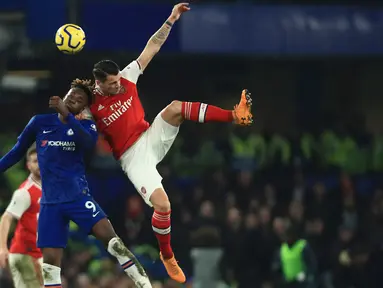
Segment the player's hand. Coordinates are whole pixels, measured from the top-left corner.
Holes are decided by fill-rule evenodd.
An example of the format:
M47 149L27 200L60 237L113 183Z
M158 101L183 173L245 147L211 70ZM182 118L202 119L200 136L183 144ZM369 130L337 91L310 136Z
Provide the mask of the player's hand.
M7 265L8 257L9 253L8 249L4 248L6 249L0 249L0 268L5 268Z
M180 3L174 6L170 17L175 21L176 21L180 18L183 13L188 11L190 10L189 3Z
M54 109L59 113L65 118L69 115L70 112L69 111L67 107L64 103L62 99L58 96L52 96L49 101L49 107Z

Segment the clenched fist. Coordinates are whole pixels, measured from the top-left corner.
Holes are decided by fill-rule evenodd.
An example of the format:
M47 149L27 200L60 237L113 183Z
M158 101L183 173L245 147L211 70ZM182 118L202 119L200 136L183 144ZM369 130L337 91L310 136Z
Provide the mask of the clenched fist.
M181 16L184 12L186 12L190 10L189 3L180 3L174 6L170 17L171 17L173 21L177 21Z
M52 96L49 101L49 107L54 109L64 117L64 120L70 113L67 107L64 103L62 99L58 96Z

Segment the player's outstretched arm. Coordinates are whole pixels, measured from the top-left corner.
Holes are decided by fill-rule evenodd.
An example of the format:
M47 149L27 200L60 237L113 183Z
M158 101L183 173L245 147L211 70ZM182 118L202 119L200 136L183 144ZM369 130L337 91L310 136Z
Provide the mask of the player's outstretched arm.
M189 3L179 3L173 7L172 13L166 21L161 27L149 40L147 44L141 54L137 60L141 67L141 70L144 71L147 66L156 54L157 54L168 37L173 25L180 17L184 12L190 11Z
M13 148L2 158L0 160L0 172L4 172L11 167L20 161L24 156L31 145L35 142L36 134L36 115L30 121L25 128L18 138L17 142Z

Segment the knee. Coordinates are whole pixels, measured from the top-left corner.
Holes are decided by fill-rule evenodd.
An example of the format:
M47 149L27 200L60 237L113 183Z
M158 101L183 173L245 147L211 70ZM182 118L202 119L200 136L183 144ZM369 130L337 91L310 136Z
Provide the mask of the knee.
M61 261L60 252L52 249L43 249L43 262L49 265L51 265L60 267L61 265Z
M104 218L95 224L92 230L92 234L100 241L104 244L105 247L108 247L109 242L114 238L117 238L117 235L111 223L107 218Z
M181 124L183 120L182 111L182 102L180 101L173 101L162 111L161 115L164 121L173 126L177 127Z
M154 191L150 198L150 202L151 202L155 210L159 212L167 212L171 210L171 205L168 197L164 190L160 189L158 189Z
M49 255L44 255L44 263L51 265L57 266L57 261L53 255L51 255L47 254Z
M113 239L115 239L119 237L115 234L107 234L101 237L96 237L104 246L107 250L109 246Z
M166 109L168 112L168 113L173 115L174 116L181 116L182 112L182 102L180 101L174 100L176 101L173 101L168 105Z
M154 205L153 203L153 206L155 210L156 211L161 212L165 212L163 213L170 211L171 209L171 205L169 200L166 200L168 201L164 201L156 204Z

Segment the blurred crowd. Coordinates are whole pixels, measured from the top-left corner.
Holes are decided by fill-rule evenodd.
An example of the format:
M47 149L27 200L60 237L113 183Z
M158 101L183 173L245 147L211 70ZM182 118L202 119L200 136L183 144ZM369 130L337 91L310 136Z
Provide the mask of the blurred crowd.
M177 48L177 53L160 53L140 81L139 92L149 120L154 118L160 109L175 99L182 101L203 101L229 109L236 102L239 91L245 86L256 96L254 106L255 126L236 129L226 125L185 123L169 154L158 167L163 177L163 184L172 202L172 242L177 258L189 279L184 287L203 288L277 288L281 287L314 288L368 288L383 287L383 278L380 272L383 262L383 168L382 91L382 58L366 52L362 60L349 53L346 57L301 57L302 50L293 57L284 57L280 50L278 54L230 55L204 53L190 55ZM88 51L74 57L61 57L52 45L52 39L40 39L40 27L53 24L39 14L41 9L29 9L34 14L21 17L2 12L0 38L0 78L5 74L0 87L1 116L0 135L0 157L15 144L17 135L34 113L47 112L47 99L52 95L64 95L71 80L80 77L89 78L94 62L111 57L123 66L138 55L137 47L146 43L148 35L119 51ZM152 209L146 206L106 147L101 135L96 150L88 156L88 179L92 194L108 215L117 233L140 260L153 281L153 288L183 287L169 280L159 257L158 247L151 225ZM94 238L81 232L75 224L71 222L70 237L63 265L63 288L128 288L134 286ZM28 175L22 162L0 176L0 216L6 207L13 192ZM192 2L193 6L207 2L229 2L285 5L350 4L382 6L383 1L283 0L212 0ZM306 275L299 273L293 282L286 281L284 250L286 243L292 247L305 243L302 252ZM13 288L8 270L0 270L0 288ZM281 42L288 44L310 43L294 32L292 39L283 38ZM76 7L82 1L67 1L69 14L76 19ZM321 30L316 29L322 44L332 46ZM217 26L226 23L218 13L213 21ZM36 34L38 41L26 38L31 27ZM147 16L138 31L153 24ZM335 14L322 11L324 18L333 19ZM365 12L362 16L375 19L375 13ZM265 36L280 37L262 28ZM45 20L35 27L30 19ZM341 126L337 122L352 123L353 127ZM64 1L50 1L59 7ZM236 33L227 33L228 38L237 37ZM235 41L241 51L244 43ZM93 25L101 23L91 16Z
M377 135L370 137L356 137L328 130L319 135L303 134L296 138L277 135L262 135L246 129L232 130L218 130L215 124L202 126L187 124L164 163L159 168L164 178L163 183L172 201L172 242L179 261L188 276L190 287L286 287L383 287L379 268L382 261L383 227L383 193L380 176L382 171L382 139ZM138 256L152 278L156 287L180 287L166 279L166 273L158 258L157 246L150 224L151 212L118 169L118 165L104 147L102 137L89 163L89 179L94 189L95 196L104 206L123 239ZM72 222L71 237L63 270L66 279L63 287L86 288L132 287L129 281L93 238L82 234ZM305 286L286 286L281 265L280 252L281 246L287 239L287 229L294 226L298 239L306 239L315 259L312 284ZM4 209L14 187L25 172L21 163L19 170L6 174L2 180L11 189L2 191L0 204ZM2 288L10 277L3 273ZM96 187L108 187L108 191L99 192Z

